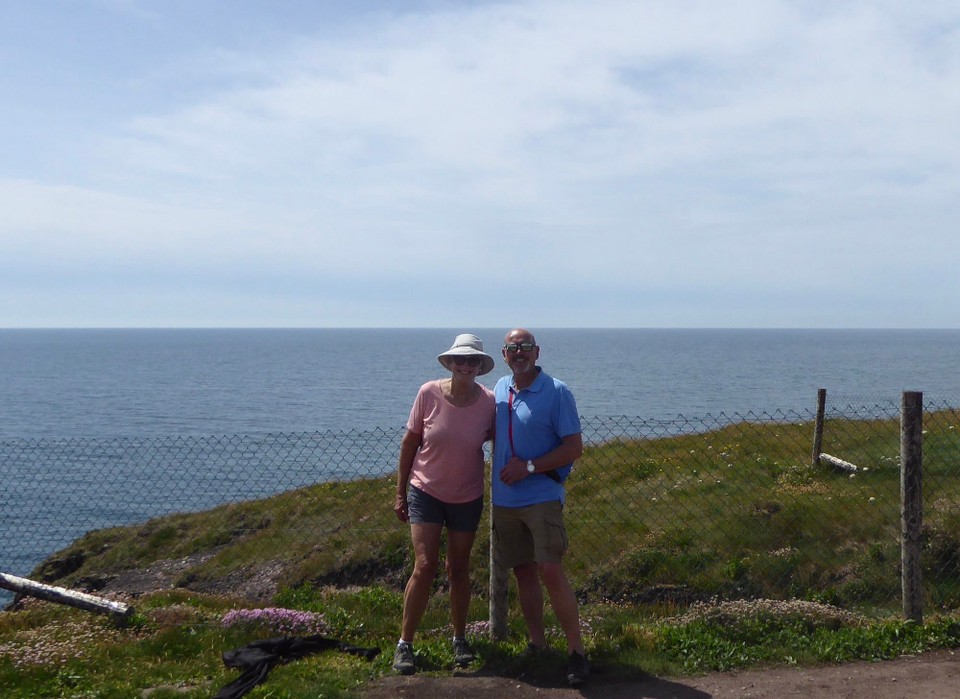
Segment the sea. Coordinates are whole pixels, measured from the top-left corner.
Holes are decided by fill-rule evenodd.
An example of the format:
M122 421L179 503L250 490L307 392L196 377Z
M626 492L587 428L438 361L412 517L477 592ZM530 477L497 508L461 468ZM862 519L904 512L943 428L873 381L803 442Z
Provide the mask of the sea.
M499 351L508 328L369 329L0 329L0 486L7 495L0 495L0 571L21 575L84 531L62 525L75 519L70 500L38 518L35 501L63 480L68 464L32 456L35 471L24 484L23 465L11 461L26 443L33 453L69 439L162 439L166 437L333 433L402 428L419 385L446 373L436 359L461 331L479 335L497 367L479 380L490 388L507 370ZM852 402L899 404L901 391L923 391L925 401L960 405L960 330L724 329L595 329L533 328L541 349L540 366L572 388L581 416L589 420L623 416L649 421L812 412L819 389ZM160 501L133 513L106 507L95 522L104 526L171 510ZM43 539L23 535L39 528L53 532Z

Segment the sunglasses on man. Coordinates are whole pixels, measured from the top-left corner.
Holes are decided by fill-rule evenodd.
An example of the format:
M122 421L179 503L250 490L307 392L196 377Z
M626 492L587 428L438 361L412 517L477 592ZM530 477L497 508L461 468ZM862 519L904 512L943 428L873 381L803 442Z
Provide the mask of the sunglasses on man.
M508 343L503 348L507 353L514 354L519 351L528 352L532 351L536 346L535 344L528 342L524 342L522 343Z

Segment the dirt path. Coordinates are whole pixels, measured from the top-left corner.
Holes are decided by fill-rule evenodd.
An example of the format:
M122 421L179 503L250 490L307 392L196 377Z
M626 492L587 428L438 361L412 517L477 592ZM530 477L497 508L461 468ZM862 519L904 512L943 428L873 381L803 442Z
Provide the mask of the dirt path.
M364 699L386 699L424 697L436 699L573 699L580 697L595 699L790 699L802 697L876 699L945 699L960 696L960 651L941 651L876 663L862 662L812 668L779 667L768 669L713 674L700 677L675 679L655 678L629 683L605 682L601 671L579 690L562 687L537 687L516 679L469 674L446 677L387 677L372 687L363 695Z

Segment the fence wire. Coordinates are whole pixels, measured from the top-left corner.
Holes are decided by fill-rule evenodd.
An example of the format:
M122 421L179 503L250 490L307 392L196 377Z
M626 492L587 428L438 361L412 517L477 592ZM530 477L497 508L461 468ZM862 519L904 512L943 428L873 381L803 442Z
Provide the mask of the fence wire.
M568 572L582 602L676 607L707 599L797 598L827 602L849 609L890 614L900 608L899 401L831 396L825 413L822 451L855 466L848 470L813 461L812 450L815 411L721 414L693 419L649 420L625 417L582 418L586 449L567 484ZM412 567L408 530L393 515L394 474L402 430L159 438L11 440L0 443L0 571L95 591L144 592L150 585L245 596L265 604L279 591L303 585L381 585L400 591ZM960 607L960 413L945 402L925 405L923 457L924 546L923 575L925 605L930 610ZM479 597L486 595L489 533L482 527L474 552L474 584ZM121 548L152 571L124 571Z

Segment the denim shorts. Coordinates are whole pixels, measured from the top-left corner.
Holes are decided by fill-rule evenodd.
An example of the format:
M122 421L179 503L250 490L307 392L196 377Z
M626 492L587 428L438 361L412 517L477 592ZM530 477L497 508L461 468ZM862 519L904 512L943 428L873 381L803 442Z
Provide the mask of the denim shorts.
M445 525L448 530L466 532L476 532L479 526L484 504L482 496L472 501L461 503L446 503L411 485L408 490L408 510L410 523L425 524L436 524Z

